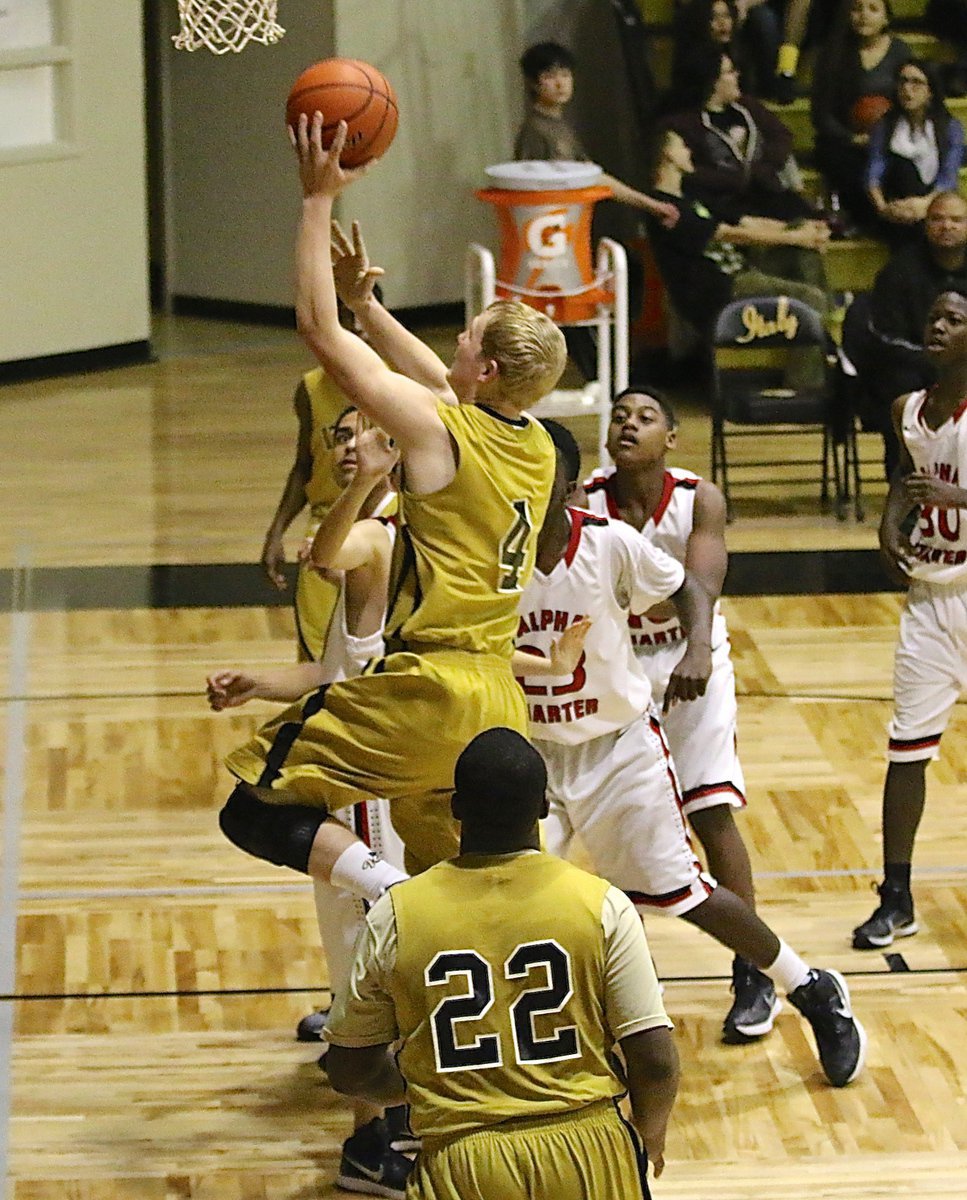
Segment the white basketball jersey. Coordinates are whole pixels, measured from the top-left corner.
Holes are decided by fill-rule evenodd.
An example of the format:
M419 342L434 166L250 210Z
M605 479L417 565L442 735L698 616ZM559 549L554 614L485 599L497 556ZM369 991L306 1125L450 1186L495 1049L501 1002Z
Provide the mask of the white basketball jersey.
M669 467L665 472L662 495L658 505L641 530L642 536L681 564L685 563L688 540L693 528L695 495L701 478L688 471ZM667 618L651 618L634 609L629 618L632 640L637 651L646 651L652 647L683 641L685 634L676 613ZM616 467L598 469L585 484L589 509L595 513L606 514L617 520L621 520L613 490ZM721 625L724 620L717 600L714 612L716 625ZM724 628L713 631L713 641L718 645L725 633Z
M347 627L345 600L345 586L342 586L334 611L329 632L320 662L325 681L331 683L358 676L371 659L381 657L384 652L383 627L363 638L350 633ZM380 518L380 523L387 533L391 550L395 537L395 525L390 521Z
M517 647L547 656L551 646L564 630L584 616L592 621L578 669L569 677L528 677L521 680L528 703L532 738L574 745L623 728L649 708L652 688L630 642L628 627L628 609L643 611L673 595L685 578L682 566L653 546L627 524L570 508L571 536L565 554L548 576L536 570L520 601Z
M935 431L924 423L923 412L928 392L922 390L911 394L903 409L902 434L916 471L921 474L935 477L960 487L967 486L967 400ZM913 577L933 583L947 584L962 583L967 577L967 516L960 508L940 509L930 505L921 505L916 525L910 537L916 559L912 572Z

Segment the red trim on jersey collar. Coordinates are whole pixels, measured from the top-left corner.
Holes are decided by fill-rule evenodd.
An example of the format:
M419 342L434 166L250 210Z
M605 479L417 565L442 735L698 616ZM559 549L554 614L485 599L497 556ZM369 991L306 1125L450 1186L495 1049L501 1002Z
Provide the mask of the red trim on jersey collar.
M669 506L676 487L681 486L694 489L699 481L697 478L677 478L667 470L663 473L662 493L658 503L650 518L656 527ZM609 516L620 521L621 515L614 494L616 472L602 478L592 479L591 486L587 488L589 493L603 489Z
M677 482L675 478L667 469L664 474L662 494L658 504L651 518L655 525L657 526L668 507L672 498Z
M937 432L928 426L923 416L923 411L927 402L931 395L936 389L936 384L929 388L925 389L922 401L917 411L916 418L918 422L931 432ZM951 415L949 419L956 424L967 410L967 395L962 400L957 408Z
M565 564L569 567L572 563L577 551L580 542L582 525L586 516L581 510L569 507L567 511L570 518L571 525L569 538L564 557Z
M572 563L580 544L582 529L585 524L590 525L604 526L608 524L607 519L578 508L568 506L566 511L570 521L570 533L568 543L563 556L563 560L568 568Z
M613 494L613 490L615 475L611 474L603 479L603 487L609 516L615 519L621 519L619 510Z

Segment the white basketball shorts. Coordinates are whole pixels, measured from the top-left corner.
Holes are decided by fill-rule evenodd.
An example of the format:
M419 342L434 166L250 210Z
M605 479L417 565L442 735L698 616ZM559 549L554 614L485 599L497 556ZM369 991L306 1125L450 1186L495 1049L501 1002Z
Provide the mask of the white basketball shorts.
M712 671L705 694L697 700L675 704L661 719L682 787L685 814L725 804L738 809L746 806L744 778L737 750L737 708L734 671L724 619L717 617L713 629ZM652 685L653 703L661 710L669 678L685 651L684 642L637 648L636 653Z
M933 585L923 581L913 580L901 615L898 641L894 662L894 714L889 726L888 759L893 762L908 762L937 758L939 745L955 703L967 687L967 583L961 588Z
M550 814L543 827L546 850L565 857L575 833L581 838L598 874L626 893L640 909L657 910L680 916L704 901L715 887L715 880L703 872L689 842L675 769L657 716L646 714L623 729L571 747L543 740L537 743L547 765Z

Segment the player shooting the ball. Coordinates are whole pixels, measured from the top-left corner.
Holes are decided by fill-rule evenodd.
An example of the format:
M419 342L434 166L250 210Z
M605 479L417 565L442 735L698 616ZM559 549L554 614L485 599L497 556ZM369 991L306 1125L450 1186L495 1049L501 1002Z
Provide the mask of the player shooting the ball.
M297 245L297 313L299 329L328 374L364 414L393 438L400 451L402 529L397 541L386 631L391 652L358 677L315 690L267 724L226 762L240 782L221 812L221 828L233 842L254 855L328 881L372 902L403 874L377 857L329 811L375 797L387 797L412 870L455 854L459 843L449 807L454 765L461 750L481 730L502 725L526 734L528 712L510 667L518 598L533 569L536 541L554 481L555 454L548 434L524 413L555 385L566 361L563 335L547 316L518 302L498 302L476 317L460 336L449 370L412 336L399 337L398 326L370 294L372 269L360 262L357 293L345 297L372 338L372 348L339 325L332 259L331 221L334 198L364 172L340 166L347 126L340 122L330 149L322 145L322 114L291 130L305 200ZM380 356L383 352L402 369L394 372Z

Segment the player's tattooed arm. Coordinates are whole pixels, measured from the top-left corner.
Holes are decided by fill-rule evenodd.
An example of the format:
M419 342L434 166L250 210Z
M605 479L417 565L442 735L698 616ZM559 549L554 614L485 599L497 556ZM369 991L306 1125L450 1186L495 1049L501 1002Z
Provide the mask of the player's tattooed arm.
M728 564L728 558L725 540L726 508L723 494L714 484L703 480L697 485L693 514L693 527L688 539L685 562L686 576L692 586L683 590L674 600L687 640L685 651L669 680L663 708L666 712L676 702L694 699L703 694L711 668L711 635L714 607L723 587Z

